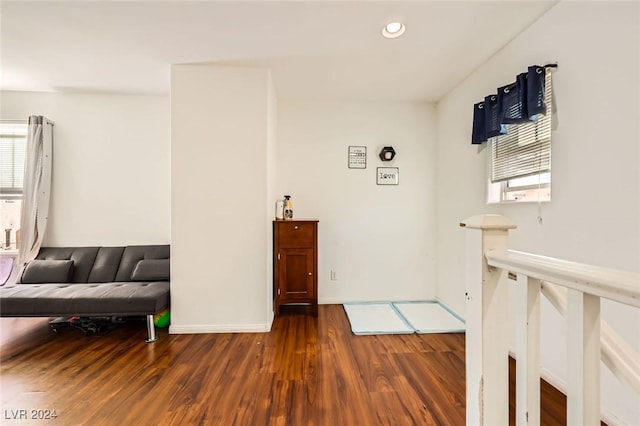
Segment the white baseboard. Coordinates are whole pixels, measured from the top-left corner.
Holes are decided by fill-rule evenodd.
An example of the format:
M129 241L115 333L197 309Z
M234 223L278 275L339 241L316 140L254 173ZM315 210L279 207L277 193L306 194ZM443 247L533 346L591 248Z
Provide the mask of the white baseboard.
M415 299L360 299L356 300L352 299L332 298L319 298L318 303L320 305L331 305L335 304L356 303L372 303L379 302L381 303L396 302L422 301L420 302L428 301L436 301L438 300L433 298ZM442 305L446 306L445 304L439 301Z
M266 332L270 332L272 328L273 323L275 316L274 311L269 311L266 325Z
M246 333L269 332L271 328L271 322L267 323L259 324L228 324L216 325L212 324L200 325L170 325L169 330L169 334L192 334L215 333Z
M346 300L334 298L332 298L324 299L326 298L322 298L318 300L318 304L321 305L341 304L347 303L348 301Z

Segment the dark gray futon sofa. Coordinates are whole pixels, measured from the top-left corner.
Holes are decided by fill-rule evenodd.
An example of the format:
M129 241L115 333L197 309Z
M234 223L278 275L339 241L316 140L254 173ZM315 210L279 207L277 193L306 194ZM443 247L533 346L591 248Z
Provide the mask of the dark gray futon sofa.
M0 316L7 317L101 316L146 316L148 333L147 342L157 341L153 316L169 306L169 267L170 245L148 245L143 246L109 247L83 247L69 248L51 247L41 248L36 259L29 263L15 285L0 287Z

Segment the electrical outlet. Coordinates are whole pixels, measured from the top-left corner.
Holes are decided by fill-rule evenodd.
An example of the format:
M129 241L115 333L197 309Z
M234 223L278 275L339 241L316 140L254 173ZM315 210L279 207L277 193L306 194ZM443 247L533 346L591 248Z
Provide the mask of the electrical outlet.
M333 281L337 281L337 272L335 270L331 270L331 280Z

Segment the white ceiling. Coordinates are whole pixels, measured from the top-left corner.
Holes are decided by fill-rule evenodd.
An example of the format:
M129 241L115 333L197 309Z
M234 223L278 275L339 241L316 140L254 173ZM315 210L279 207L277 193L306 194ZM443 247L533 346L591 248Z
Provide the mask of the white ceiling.
M0 29L1 89L6 90L60 91L95 91L137 93L170 93L170 64L201 63L259 65L271 68L278 96L285 98L437 101L476 68L551 7L556 1L489 1L337 2L322 1L310 2L240 2L145 1L139 2L48 2L2 1ZM381 27L390 20L400 20L407 25L405 36L390 41L381 37Z

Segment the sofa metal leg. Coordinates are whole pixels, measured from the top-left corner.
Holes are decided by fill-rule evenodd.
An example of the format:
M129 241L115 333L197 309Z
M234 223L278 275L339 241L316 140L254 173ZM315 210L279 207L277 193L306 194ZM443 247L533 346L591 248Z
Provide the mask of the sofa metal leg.
M157 341L157 339L154 322L154 315L147 315L147 326L148 336L146 340L144 341L147 343L151 343Z

